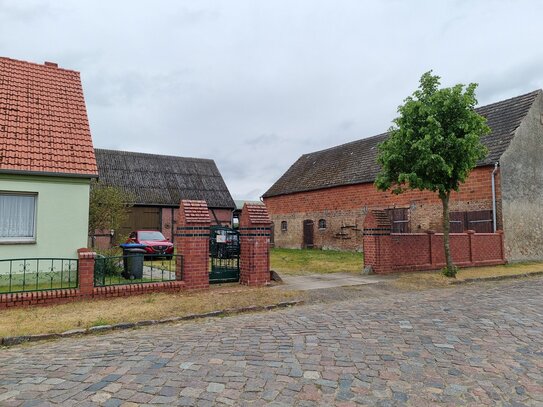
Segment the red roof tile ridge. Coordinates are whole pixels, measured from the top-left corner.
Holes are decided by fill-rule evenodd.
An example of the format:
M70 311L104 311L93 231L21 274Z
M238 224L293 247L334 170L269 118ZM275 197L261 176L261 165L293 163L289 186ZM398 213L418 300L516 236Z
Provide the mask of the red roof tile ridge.
M31 61L21 60L8 57L0 56L0 60L5 60L9 61L23 64L27 64L39 67L44 68L56 69L68 72L72 72L78 74L79 76L80 72L79 71L71 69L64 68L59 66L58 63L49 61L44 61L44 63L39 63ZM56 66L50 65L52 64L56 64Z

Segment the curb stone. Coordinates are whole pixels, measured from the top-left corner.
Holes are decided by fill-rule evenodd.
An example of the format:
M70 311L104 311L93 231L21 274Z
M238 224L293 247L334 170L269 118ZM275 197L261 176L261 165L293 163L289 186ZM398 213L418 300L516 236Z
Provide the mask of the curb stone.
M523 278L527 277L543 275L543 271L539 271L537 272L525 273L521 274L509 275L497 276L487 277L473 278L469 278L459 281L457 280L449 282L454 285L458 285L463 284L475 282L494 281Z
M64 338L80 335L85 335L98 333L111 332L115 330L121 330L153 325L160 324L175 323L175 322L231 315L252 312L270 310L280 308L284 308L303 304L304 300L294 300L263 306L255 306L236 308L231 308L199 314L190 314L185 316L175 317L170 317L159 320L149 320L139 321L135 323L120 323L112 325L105 325L95 326L85 329L74 329L59 333L28 335L6 337L0 338L0 346L8 347L30 342L35 342L45 340Z

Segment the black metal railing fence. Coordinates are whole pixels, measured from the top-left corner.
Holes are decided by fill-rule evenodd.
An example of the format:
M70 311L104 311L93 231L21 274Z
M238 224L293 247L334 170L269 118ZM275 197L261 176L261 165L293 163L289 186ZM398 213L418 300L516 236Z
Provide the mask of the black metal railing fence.
M42 291L58 289L78 288L78 260L67 258L23 258L21 259L10 259L0 260L0 294L37 291Z

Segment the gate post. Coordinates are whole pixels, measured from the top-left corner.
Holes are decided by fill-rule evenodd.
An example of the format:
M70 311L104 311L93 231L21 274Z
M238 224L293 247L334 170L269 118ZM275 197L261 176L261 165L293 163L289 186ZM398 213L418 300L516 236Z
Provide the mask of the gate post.
M260 204L246 204L243 207L239 225L240 237L240 283L246 285L264 285L270 283L270 269L269 250L270 242L271 220L265 206Z
M378 274L392 272L391 247L390 249L391 239L391 226L387 215L384 210L370 210L365 218L363 228L364 268L366 272L372 272Z
M81 296L92 296L94 288L94 270L96 253L86 248L81 248L77 250L78 254L78 270L79 288Z
M181 200L178 218L177 228L175 236L175 245L177 250L177 254L182 255L182 259L177 258L176 270L181 269L181 260L183 268L181 272L183 281L185 282L188 289L200 289L209 287L209 251L210 219L208 207L205 201L191 200Z

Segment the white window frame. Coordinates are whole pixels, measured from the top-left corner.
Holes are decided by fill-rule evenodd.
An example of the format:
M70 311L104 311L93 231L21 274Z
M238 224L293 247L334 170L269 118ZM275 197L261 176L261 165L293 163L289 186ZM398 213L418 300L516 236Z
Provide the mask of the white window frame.
M34 197L34 218L32 236L28 237L4 237L0 236L0 244L36 244L37 231L38 193L30 192L5 191L0 190L0 195L23 196L30 196Z

